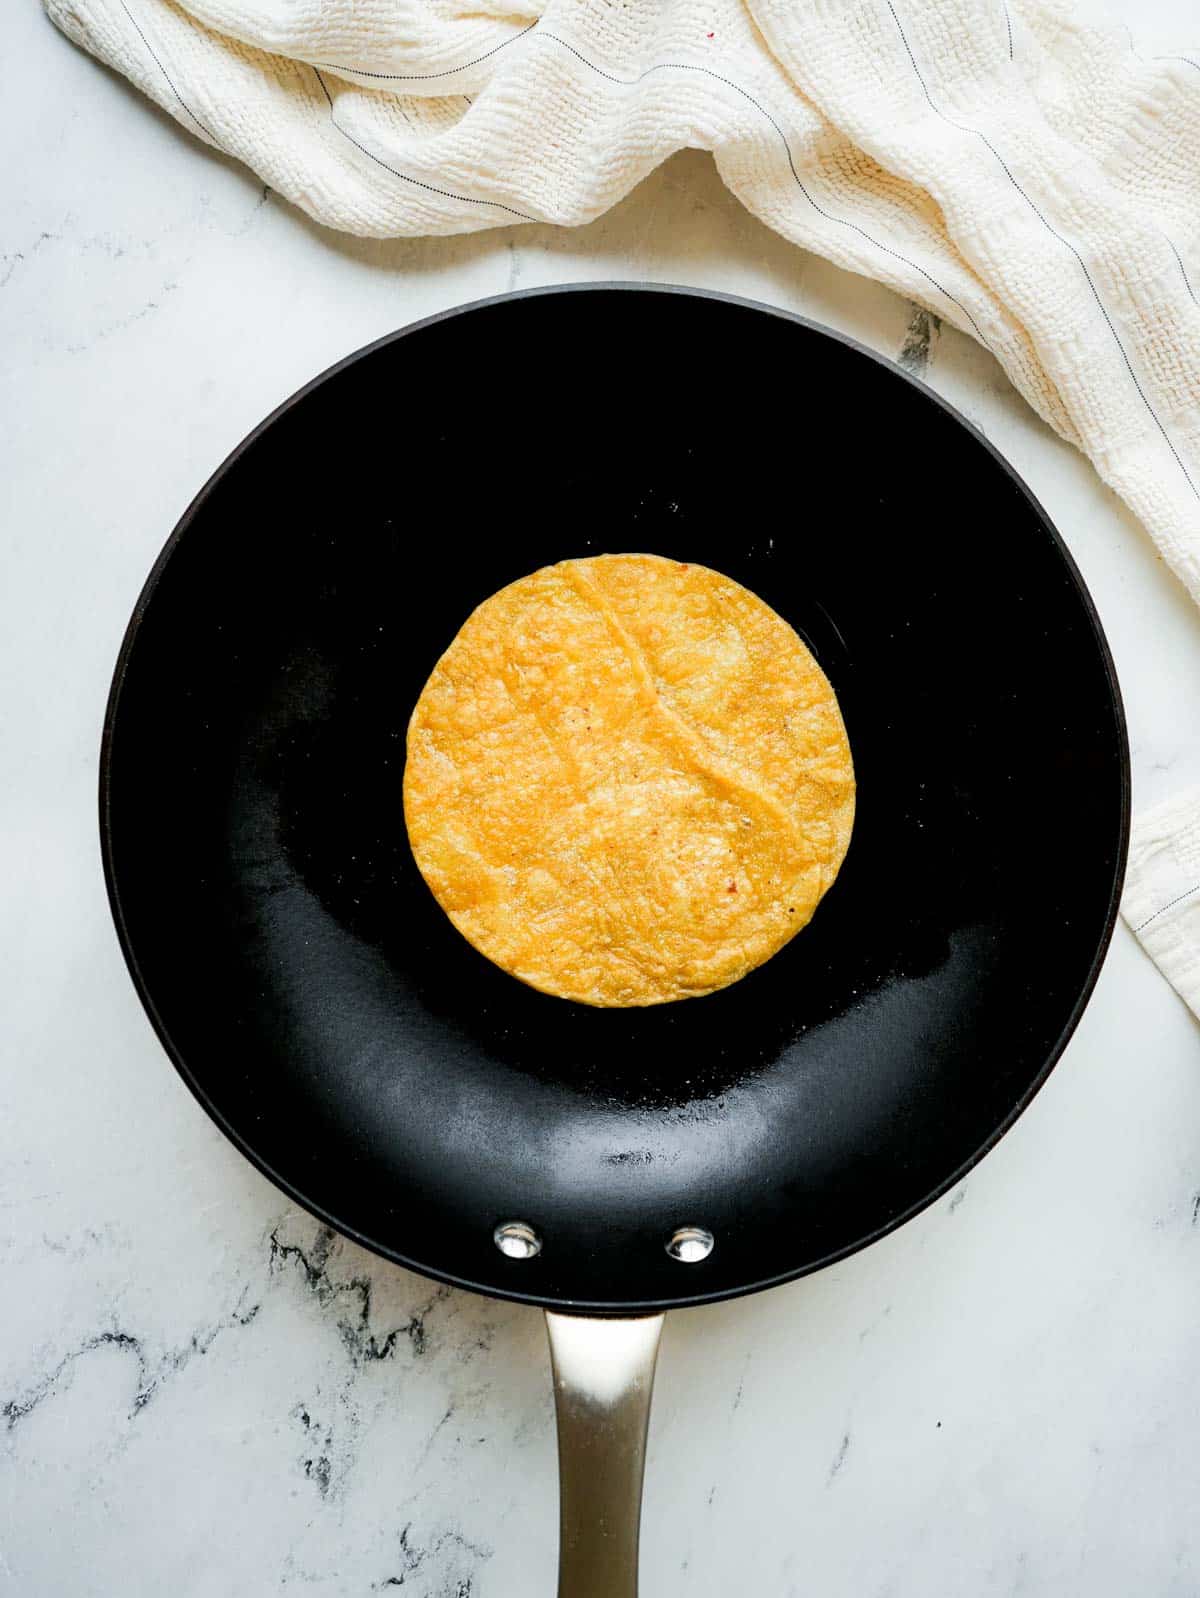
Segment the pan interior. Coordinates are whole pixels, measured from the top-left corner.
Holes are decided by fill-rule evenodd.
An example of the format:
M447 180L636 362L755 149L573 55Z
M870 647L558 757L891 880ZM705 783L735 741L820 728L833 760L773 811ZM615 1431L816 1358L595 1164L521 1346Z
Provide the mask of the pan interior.
M1072 1026L1110 931L1127 827L1127 755L1109 656L1078 578L1037 507L990 449L916 383L820 330L740 303L675 293L590 290L497 301L385 341L307 390L228 463L186 518L134 621L111 708L104 780L107 867L126 950L157 1027L189 1082L240 1145L304 1202L385 1254L488 1292L603 1308L673 1303L744 1291L851 1250L936 1194L999 1133L1039 1083ZM855 833L839 878L807 929L758 971L716 995L650 1010L592 1010L527 990L476 954L438 909L410 857L401 806L406 720L433 664L477 602L538 565L594 552L642 550L714 566L753 590L797 628L831 679L846 720L860 786ZM508 1219L530 1222L544 1239L536 1259L506 1259L491 1236ZM702 1264L680 1265L664 1243L682 1225L707 1227L717 1244Z

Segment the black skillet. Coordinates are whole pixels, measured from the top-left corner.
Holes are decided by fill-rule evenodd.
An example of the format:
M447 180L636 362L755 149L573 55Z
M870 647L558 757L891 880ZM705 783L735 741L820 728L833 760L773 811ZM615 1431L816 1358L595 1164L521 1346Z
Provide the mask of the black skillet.
M980 435L926 388L847 340L778 311L695 291L591 286L520 294L429 320L348 358L286 403L236 450L184 515L147 582L126 635L109 704L101 771L102 838L111 902L132 975L165 1048L206 1110L255 1164L305 1207L378 1253L431 1277L550 1310L563 1461L562 1595L633 1594L641 1454L660 1311L750 1292L819 1268L879 1237L948 1189L1011 1126L1059 1057L1094 983L1113 925L1128 836L1128 756L1119 694L1105 638L1071 557L1030 493ZM755 590L805 637L837 689L856 761L860 806L847 862L811 926L764 967L722 993L653 1010L603 1012L534 993L490 965L457 934L430 897L409 855L400 805L407 719L428 671L473 607L501 585L550 561L597 551L648 551L713 566Z

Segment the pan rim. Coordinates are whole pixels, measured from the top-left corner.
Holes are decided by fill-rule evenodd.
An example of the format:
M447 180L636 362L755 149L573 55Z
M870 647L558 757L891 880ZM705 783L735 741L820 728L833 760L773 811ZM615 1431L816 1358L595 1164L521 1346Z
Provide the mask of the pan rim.
M106 891L123 958L147 1018L177 1073L207 1115L254 1168L301 1208L369 1252L424 1277L468 1292L542 1308L601 1316L642 1315L723 1302L798 1280L862 1251L909 1222L956 1186L1004 1137L1037 1096L1067 1046L1095 989L1115 928L1128 855L1131 823L1131 769L1126 717L1114 661L1092 596L1070 551L1050 516L1014 467L969 419L947 400L892 361L836 329L799 314L743 296L680 284L600 280L538 286L479 299L440 311L387 333L334 362L282 401L234 447L195 494L167 538L141 588L122 638L106 703L100 749L98 793L101 852ZM141 625L168 564L219 482L277 421L328 380L382 348L449 319L494 306L548 296L594 292L667 294L712 301L776 317L833 341L882 368L954 419L1001 468L1046 529L1082 602L1110 692L1119 746L1119 837L1103 927L1077 999L1035 1078L1000 1124L965 1161L921 1199L859 1239L807 1263L742 1285L646 1300L576 1299L481 1283L414 1258L348 1225L263 1158L223 1114L174 1042L144 978L125 917L115 864L111 805L113 745L125 681Z

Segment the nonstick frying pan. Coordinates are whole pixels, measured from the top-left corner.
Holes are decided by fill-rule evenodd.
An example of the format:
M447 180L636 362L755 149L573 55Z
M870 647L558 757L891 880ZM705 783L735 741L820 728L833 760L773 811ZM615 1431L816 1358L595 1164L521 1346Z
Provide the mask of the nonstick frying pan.
M642 1451L661 1313L785 1282L863 1247L945 1192L1013 1124L1061 1053L1092 987L1113 926L1128 832L1128 754L1113 664L1081 577L1043 511L986 441L928 389L845 339L778 311L692 291L588 285L497 299L421 323L350 357L293 397L239 447L200 494L170 538L139 599L115 672L101 760L102 838L112 908L135 983L166 1050L205 1109L254 1163L307 1209L385 1257L457 1286L544 1306L550 1314L562 1461L562 1598L625 1598L635 1592ZM856 827L844 870L808 928L765 966L717 995L647 1010L592 1010L524 988L472 950L431 899L408 850L400 802L408 716L431 667L473 607L501 585L550 561L601 551L647 551L714 566L757 592L802 634L835 685L860 782Z

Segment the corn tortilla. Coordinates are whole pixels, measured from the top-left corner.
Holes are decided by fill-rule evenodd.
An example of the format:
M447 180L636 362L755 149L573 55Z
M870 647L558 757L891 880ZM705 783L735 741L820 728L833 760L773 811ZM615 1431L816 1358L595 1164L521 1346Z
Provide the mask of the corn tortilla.
M486 957L519 980L545 992L595 1006L647 1006L710 993L735 981L776 953L808 922L846 855L854 815L855 785L850 749L835 694L821 669L793 629L751 591L709 568L648 555L607 555L546 566L497 592L473 612L434 669L410 718L404 786L405 817L416 862L435 897L460 932Z

